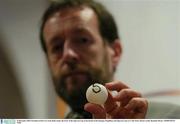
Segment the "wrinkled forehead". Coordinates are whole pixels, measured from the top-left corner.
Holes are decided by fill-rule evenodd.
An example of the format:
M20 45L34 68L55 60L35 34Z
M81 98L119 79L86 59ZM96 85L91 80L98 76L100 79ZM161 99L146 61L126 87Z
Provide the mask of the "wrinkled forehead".
M56 37L60 35L61 33L61 36L67 36L67 34L71 34L78 31L85 32L85 31L91 33L94 37L94 33L95 34L100 36L99 27L98 21L95 13L94 10L88 7L78 7L74 8L66 8L58 11L53 14L46 22L44 28L44 38L48 41L54 37L56 36Z
M92 21L92 19L96 18L97 20L95 12L94 13L93 9L90 8L85 6L80 6L80 7L64 8L56 12L50 17L49 18L47 21L49 23L51 23L56 21L60 21L64 22L62 21L73 20L80 20L85 22Z

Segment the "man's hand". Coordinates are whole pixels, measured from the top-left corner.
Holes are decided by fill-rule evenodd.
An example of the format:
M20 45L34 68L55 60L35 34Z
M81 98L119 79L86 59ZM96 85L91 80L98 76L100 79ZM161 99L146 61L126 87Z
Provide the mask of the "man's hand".
M100 118L105 119L103 118L116 119L141 119L145 118L148 106L148 103L146 99L141 97L141 94L129 88L129 87L122 83L118 81L114 81L116 82L112 82L105 84L105 87L110 91L117 91L118 93L118 94L114 96L109 92L108 94L108 98L104 105L104 108L103 106L91 103L89 103L85 104L84 109L89 112L93 115L93 118L100 119Z

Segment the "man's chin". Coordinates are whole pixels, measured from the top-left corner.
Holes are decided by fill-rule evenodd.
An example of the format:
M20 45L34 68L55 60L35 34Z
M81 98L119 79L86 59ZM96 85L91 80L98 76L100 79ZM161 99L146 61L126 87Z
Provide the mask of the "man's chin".
M88 74L86 73L78 73L76 74L71 74L65 77L64 78L64 82L66 87L68 91L79 89L88 84L89 80L90 79Z
M70 84L67 84L65 88L67 93L69 94L67 95L71 95L70 96L75 94L84 87L82 86L84 85L75 85L68 83Z
M67 102L68 105L71 106L72 109L76 111L84 109L83 108L85 103L87 103L86 97L85 96L85 92L87 91L80 89L82 90L73 90L70 92L63 93L63 95L61 92L60 97L62 97L63 98L65 102Z
M86 91L89 86L93 83L97 82L97 81L96 77L95 80L92 75L88 74L84 74L86 75L75 75L67 77L67 76L62 78L59 83L60 85L56 87L56 90L59 96L73 109L83 109L85 103L87 103L86 96Z

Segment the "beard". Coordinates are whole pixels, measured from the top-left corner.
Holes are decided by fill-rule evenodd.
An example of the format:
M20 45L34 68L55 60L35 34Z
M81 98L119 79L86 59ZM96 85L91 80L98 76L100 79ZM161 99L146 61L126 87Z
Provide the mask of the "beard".
M73 111L79 112L83 112L84 110L84 104L88 102L86 98L86 91L89 86L95 83L105 84L105 83L109 82L112 78L113 73L110 73L109 68L109 64L107 61L107 57L104 57L104 61L102 61L102 63L100 67L93 68L86 65L76 63L68 63L70 64L61 69L62 74L61 74L57 77L55 77L54 75L53 80L55 87L55 89L58 95L59 96L71 107ZM70 78L72 87L71 90L68 90L68 80L69 80L67 75L74 72L82 72L85 77L85 79L81 80L78 79L80 78Z

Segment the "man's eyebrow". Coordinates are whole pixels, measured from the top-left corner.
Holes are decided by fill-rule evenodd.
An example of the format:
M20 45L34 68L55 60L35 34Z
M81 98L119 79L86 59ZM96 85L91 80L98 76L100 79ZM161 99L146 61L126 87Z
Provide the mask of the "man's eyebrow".
M55 36L51 38L48 43L49 45L53 45L59 42L60 41L62 41L62 38L59 36Z
M72 33L81 33L90 34L90 31L86 28L79 26L81 27L77 27L72 30Z
M90 35L91 33L88 29L82 26L78 26L73 29L71 31L72 34L83 34ZM59 42L59 41L63 41L63 37L58 34L56 34L50 38L47 43L47 44L52 45L53 45Z

